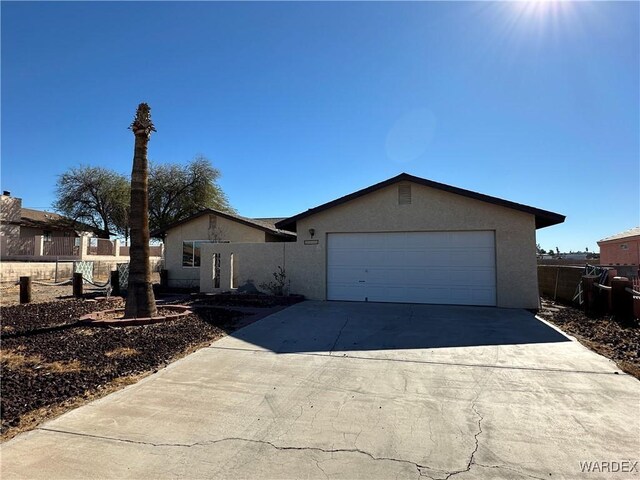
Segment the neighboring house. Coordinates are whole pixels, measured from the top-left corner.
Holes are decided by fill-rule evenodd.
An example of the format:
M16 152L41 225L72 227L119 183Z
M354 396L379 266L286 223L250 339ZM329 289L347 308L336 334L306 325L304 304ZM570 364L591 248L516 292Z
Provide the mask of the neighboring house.
M474 305L527 308L538 308L536 249L536 229L562 223L565 216L436 182L403 173L380 183L275 223L275 228L297 233L296 241L285 243L210 243L201 245L200 289L204 292L220 292L248 285L261 286L274 281L273 273L284 267L288 291L316 300L336 300Z
M22 208L22 199L10 196L10 192L5 191L0 197L0 235L23 238L32 238L36 236L43 236L45 241L49 241L55 237L68 237L95 236L101 238L108 238L107 234L102 230L80 222L75 221L55 213L26 208Z
M170 286L177 287L191 287L198 286L200 281L201 255L202 245L208 243L256 243L293 241L296 237L295 233L281 230L275 227L274 222L283 219L252 219L212 209L206 209L190 217L170 225L163 229L152 232L151 236L163 238L165 246L165 268L168 272L168 281ZM210 263L209 268L214 268Z
M640 266L640 227L636 227L620 233L603 239L597 242L600 249L600 265L627 265Z

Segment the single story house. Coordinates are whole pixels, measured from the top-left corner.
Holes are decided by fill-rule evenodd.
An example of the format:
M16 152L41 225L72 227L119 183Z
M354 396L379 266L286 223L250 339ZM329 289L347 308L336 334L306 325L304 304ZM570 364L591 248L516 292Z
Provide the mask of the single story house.
M274 282L274 274L283 269L285 273L284 287L290 292L305 295L308 299L383 302L427 303L529 308L538 308L538 293L536 251L536 229L562 223L566 217L562 215L402 173L394 177L275 223L274 227L280 232L294 232L298 235L279 243L256 242L252 240L202 244L200 252L200 291L205 292L222 292L249 285L263 287Z
M0 198L0 235L16 238L32 238L36 236L43 236L45 241L50 241L55 237L73 237L88 236L102 238L108 238L107 233L103 230L63 216L56 213L22 207L22 198L14 197L8 191L4 191Z
M174 223L162 229L151 232L152 237L163 238L165 246L164 253L164 267L168 272L168 286L185 288L196 287L200 284L201 259L201 250L204 244L211 243L276 243L295 240L296 234L292 232L281 230L275 227L274 223L283 219L253 219L213 209L205 209L189 217ZM214 266L210 263L206 267L213 271Z
M640 266L640 226L639 226L603 239L597 242L600 249L600 265L627 265Z

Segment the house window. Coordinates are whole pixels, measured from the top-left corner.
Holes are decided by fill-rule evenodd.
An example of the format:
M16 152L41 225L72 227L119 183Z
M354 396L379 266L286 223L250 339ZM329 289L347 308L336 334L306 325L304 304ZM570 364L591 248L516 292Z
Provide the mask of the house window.
M200 244L203 242L195 241L183 241L183 267L200 267Z
M209 243L229 243L225 242L206 240L189 240L187 241L183 241L183 259L182 263L183 267L200 267L201 263L201 255L200 248L202 244Z
M182 267L200 267L200 244L203 243L196 240L188 240L182 243Z
M53 241L52 240L52 232L50 231L43 231L43 240L49 242Z
M620 245L620 248L623 250L628 250L628 244L624 243Z

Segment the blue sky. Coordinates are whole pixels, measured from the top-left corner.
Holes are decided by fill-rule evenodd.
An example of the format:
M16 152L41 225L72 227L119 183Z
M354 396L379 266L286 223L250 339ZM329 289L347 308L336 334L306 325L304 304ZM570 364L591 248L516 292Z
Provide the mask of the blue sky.
M1 2L2 188L24 199L24 206L47 208L53 202L56 176L78 164L105 165L129 174L134 139L128 128L139 101L149 102L158 132L150 139L150 158L156 162L185 162L202 153L223 172L221 183L233 206L244 216L288 216L403 172L568 215L565 224L537 231L543 248L596 249L596 240L640 224L640 5L636 2L579 2L270 3L76 2Z

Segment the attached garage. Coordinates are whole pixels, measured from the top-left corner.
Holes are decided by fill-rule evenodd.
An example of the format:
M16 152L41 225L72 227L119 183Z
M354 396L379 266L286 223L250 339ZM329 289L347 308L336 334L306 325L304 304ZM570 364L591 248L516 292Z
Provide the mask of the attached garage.
M215 244L203 246L203 262L210 262L215 253L221 260L221 288L216 288L211 278L209 266L201 270L201 290L214 292L227 290L232 274L237 277L239 286L261 286L273 282L275 272L286 271L285 285L289 292L300 294L311 300L387 302L494 306L506 308L537 308L539 304L536 251L536 230L563 222L563 215L406 174L400 175L316 207L276 223L276 229L296 233L295 240L278 244Z
M469 231L441 232L329 233L327 237L327 300L335 300L496 306L495 236L493 231Z

